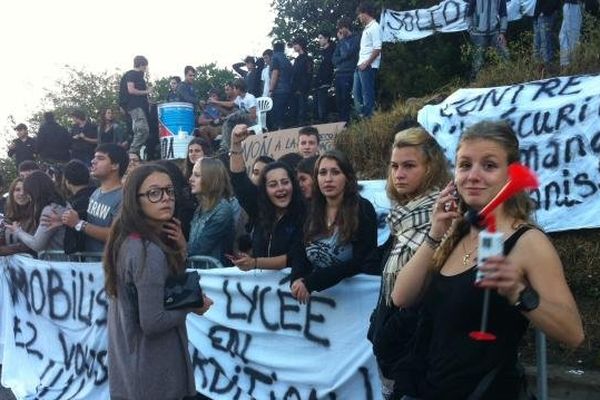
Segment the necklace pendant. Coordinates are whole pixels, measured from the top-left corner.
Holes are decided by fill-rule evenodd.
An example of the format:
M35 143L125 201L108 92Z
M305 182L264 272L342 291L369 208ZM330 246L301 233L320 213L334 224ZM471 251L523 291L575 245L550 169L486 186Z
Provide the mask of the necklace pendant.
M468 263L470 259L471 255L472 254L468 253L463 256L463 266L467 266Z

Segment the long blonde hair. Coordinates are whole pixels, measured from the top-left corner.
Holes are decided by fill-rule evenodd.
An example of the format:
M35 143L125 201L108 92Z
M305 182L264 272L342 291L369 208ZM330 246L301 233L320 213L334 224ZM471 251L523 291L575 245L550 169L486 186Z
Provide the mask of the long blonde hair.
M404 204L421 195L434 189L441 189L448 183L451 177L446 159L442 149L434 138L422 127L413 127L399 132L395 135L392 150L408 147L415 147L420 151L424 158L426 168L426 172L423 180L415 192L408 195L401 195L394 186L393 175L390 166L388 169L386 188L386 192L389 199L395 201L400 204Z
M515 133L508 123L501 121L482 121L473 125L463 132L460 138L457 148L457 153L463 143L479 139L492 141L500 145L507 152L507 163L510 164L519 161L519 145L517 137ZM470 231L470 223L462 216L455 220L447 236L434 255L433 259L435 268L439 270L462 238ZM514 221L521 221L525 223L533 223L531 216L533 209L533 203L527 192L522 192L507 200L503 205L503 209L505 214ZM458 206L460 214L463 215L467 210L467 206L462 199L459 199Z
M197 196L200 203L200 207L204 212L212 210L222 198L228 199L233 196L233 191L228 171L220 159L208 157L204 157L198 161L200 168L202 177L201 182L201 189Z

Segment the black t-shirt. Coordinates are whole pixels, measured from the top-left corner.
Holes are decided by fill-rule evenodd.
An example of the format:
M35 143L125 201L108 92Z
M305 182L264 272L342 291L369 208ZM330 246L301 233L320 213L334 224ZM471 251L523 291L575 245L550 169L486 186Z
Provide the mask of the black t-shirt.
M147 90L147 86L144 77L144 71L130 70L125 75L123 79L125 86L125 90L127 94L127 83L133 82L135 89L142 90ZM126 110L130 111L136 108L141 108L146 112L148 112L148 102L147 95L136 95L128 94L128 97L126 105Z
M9 149L8 154L9 157L15 156L15 163L17 167L22 162L28 160L35 160L36 144L36 140L28 136L24 141L18 138L13 141L14 147L13 149Z
M312 59L307 55L303 53L299 55L295 60L292 71L292 87L294 92L307 93L311 86L313 66Z
M72 159L78 159L86 163L89 163L93 157L94 151L97 145L97 144L88 142L80 138L75 138L76 135L83 133L85 137L95 139L97 139L98 127L89 121L86 121L85 125L81 127L78 125L73 125L71 129L72 145L71 144L72 152Z

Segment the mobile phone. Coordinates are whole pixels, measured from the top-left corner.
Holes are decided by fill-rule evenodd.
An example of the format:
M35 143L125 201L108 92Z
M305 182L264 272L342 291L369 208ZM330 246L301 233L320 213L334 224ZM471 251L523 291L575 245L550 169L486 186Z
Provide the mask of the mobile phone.
M444 210L447 212L452 211L456 211L458 207L459 196L457 191L455 183L453 183L453 189L451 193L453 198L452 200L445 203L444 206Z

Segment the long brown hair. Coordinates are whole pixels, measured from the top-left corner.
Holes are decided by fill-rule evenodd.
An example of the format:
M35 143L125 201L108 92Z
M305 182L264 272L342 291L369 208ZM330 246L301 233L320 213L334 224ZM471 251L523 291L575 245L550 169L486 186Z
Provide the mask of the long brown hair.
M186 155L183 166L183 174L188 181L193 171L194 164L190 161L189 156L189 148L193 145L200 145L203 151L203 156L208 157L212 156L213 152L209 142L201 137L194 137L188 144L187 148Z
M51 178L45 173L41 171L35 171L23 181L23 190L31 197L32 217L35 224L38 224L44 207L52 203L58 204L62 206L66 206L66 203L63 197L59 192Z
M358 182L353 167L345 154L337 150L328 150L317 159L313 173L313 192L310 210L306 223L305 242L310 242L315 240L324 235L331 233L327 225L327 214L326 199L318 186L318 173L319 167L323 159L330 159L335 161L346 178L346 182L344 190L341 208L338 212L336 224L339 230L341 243L347 243L352 240L358 228L359 200Z
M413 127L399 132L395 135L392 150L408 147L413 147L419 150L423 156L426 168L426 173L421 183L415 192L404 196L400 194L394 186L392 170L388 168L386 191L389 199L395 201L400 204L404 204L434 189L441 189L450 181L451 177L449 172L448 163L442 149L434 138L422 127Z
M482 121L473 125L463 132L460 138L457 148L457 152L464 143L475 140L487 140L492 141L500 145L507 152L507 165L519 161L519 145L517 137L515 133L508 123L501 121ZM467 210L467 206L461 198L458 202L458 207L461 217L455 220L447 236L434 255L433 259L435 268L439 270L459 242L470 230L470 224L463 216ZM503 205L504 213L515 222L520 221L527 223L532 223L531 215L533 210L533 204L529 195L527 192L522 192L507 200Z
M103 265L105 276L105 286L107 294L111 296L117 296L118 269L124 267L117 264L121 247L128 237L133 234L139 236L144 242L145 249L149 241L159 246L166 256L169 268L174 275L185 269L184 256L173 246L166 243L150 224L139 202L138 192L146 179L153 173L162 173L168 176L167 170L161 166L154 164L145 164L132 171L128 178L127 185L124 187L121 210L112 225L105 249L103 260ZM144 253L144 264L146 255Z
M33 216L32 205L31 200L25 205L22 206L17 203L15 199L14 194L16 187L20 182L23 186L24 179L20 177L16 177L11 183L9 187L7 200L5 210L5 217L8 222L19 222L21 226L25 231L30 233L34 230L36 225Z
M222 198L228 199L233 196L233 191L230 180L229 174L223 163L220 159L209 157L204 157L199 161L202 178L201 179L201 191L197 195L201 208L204 212L212 210Z

